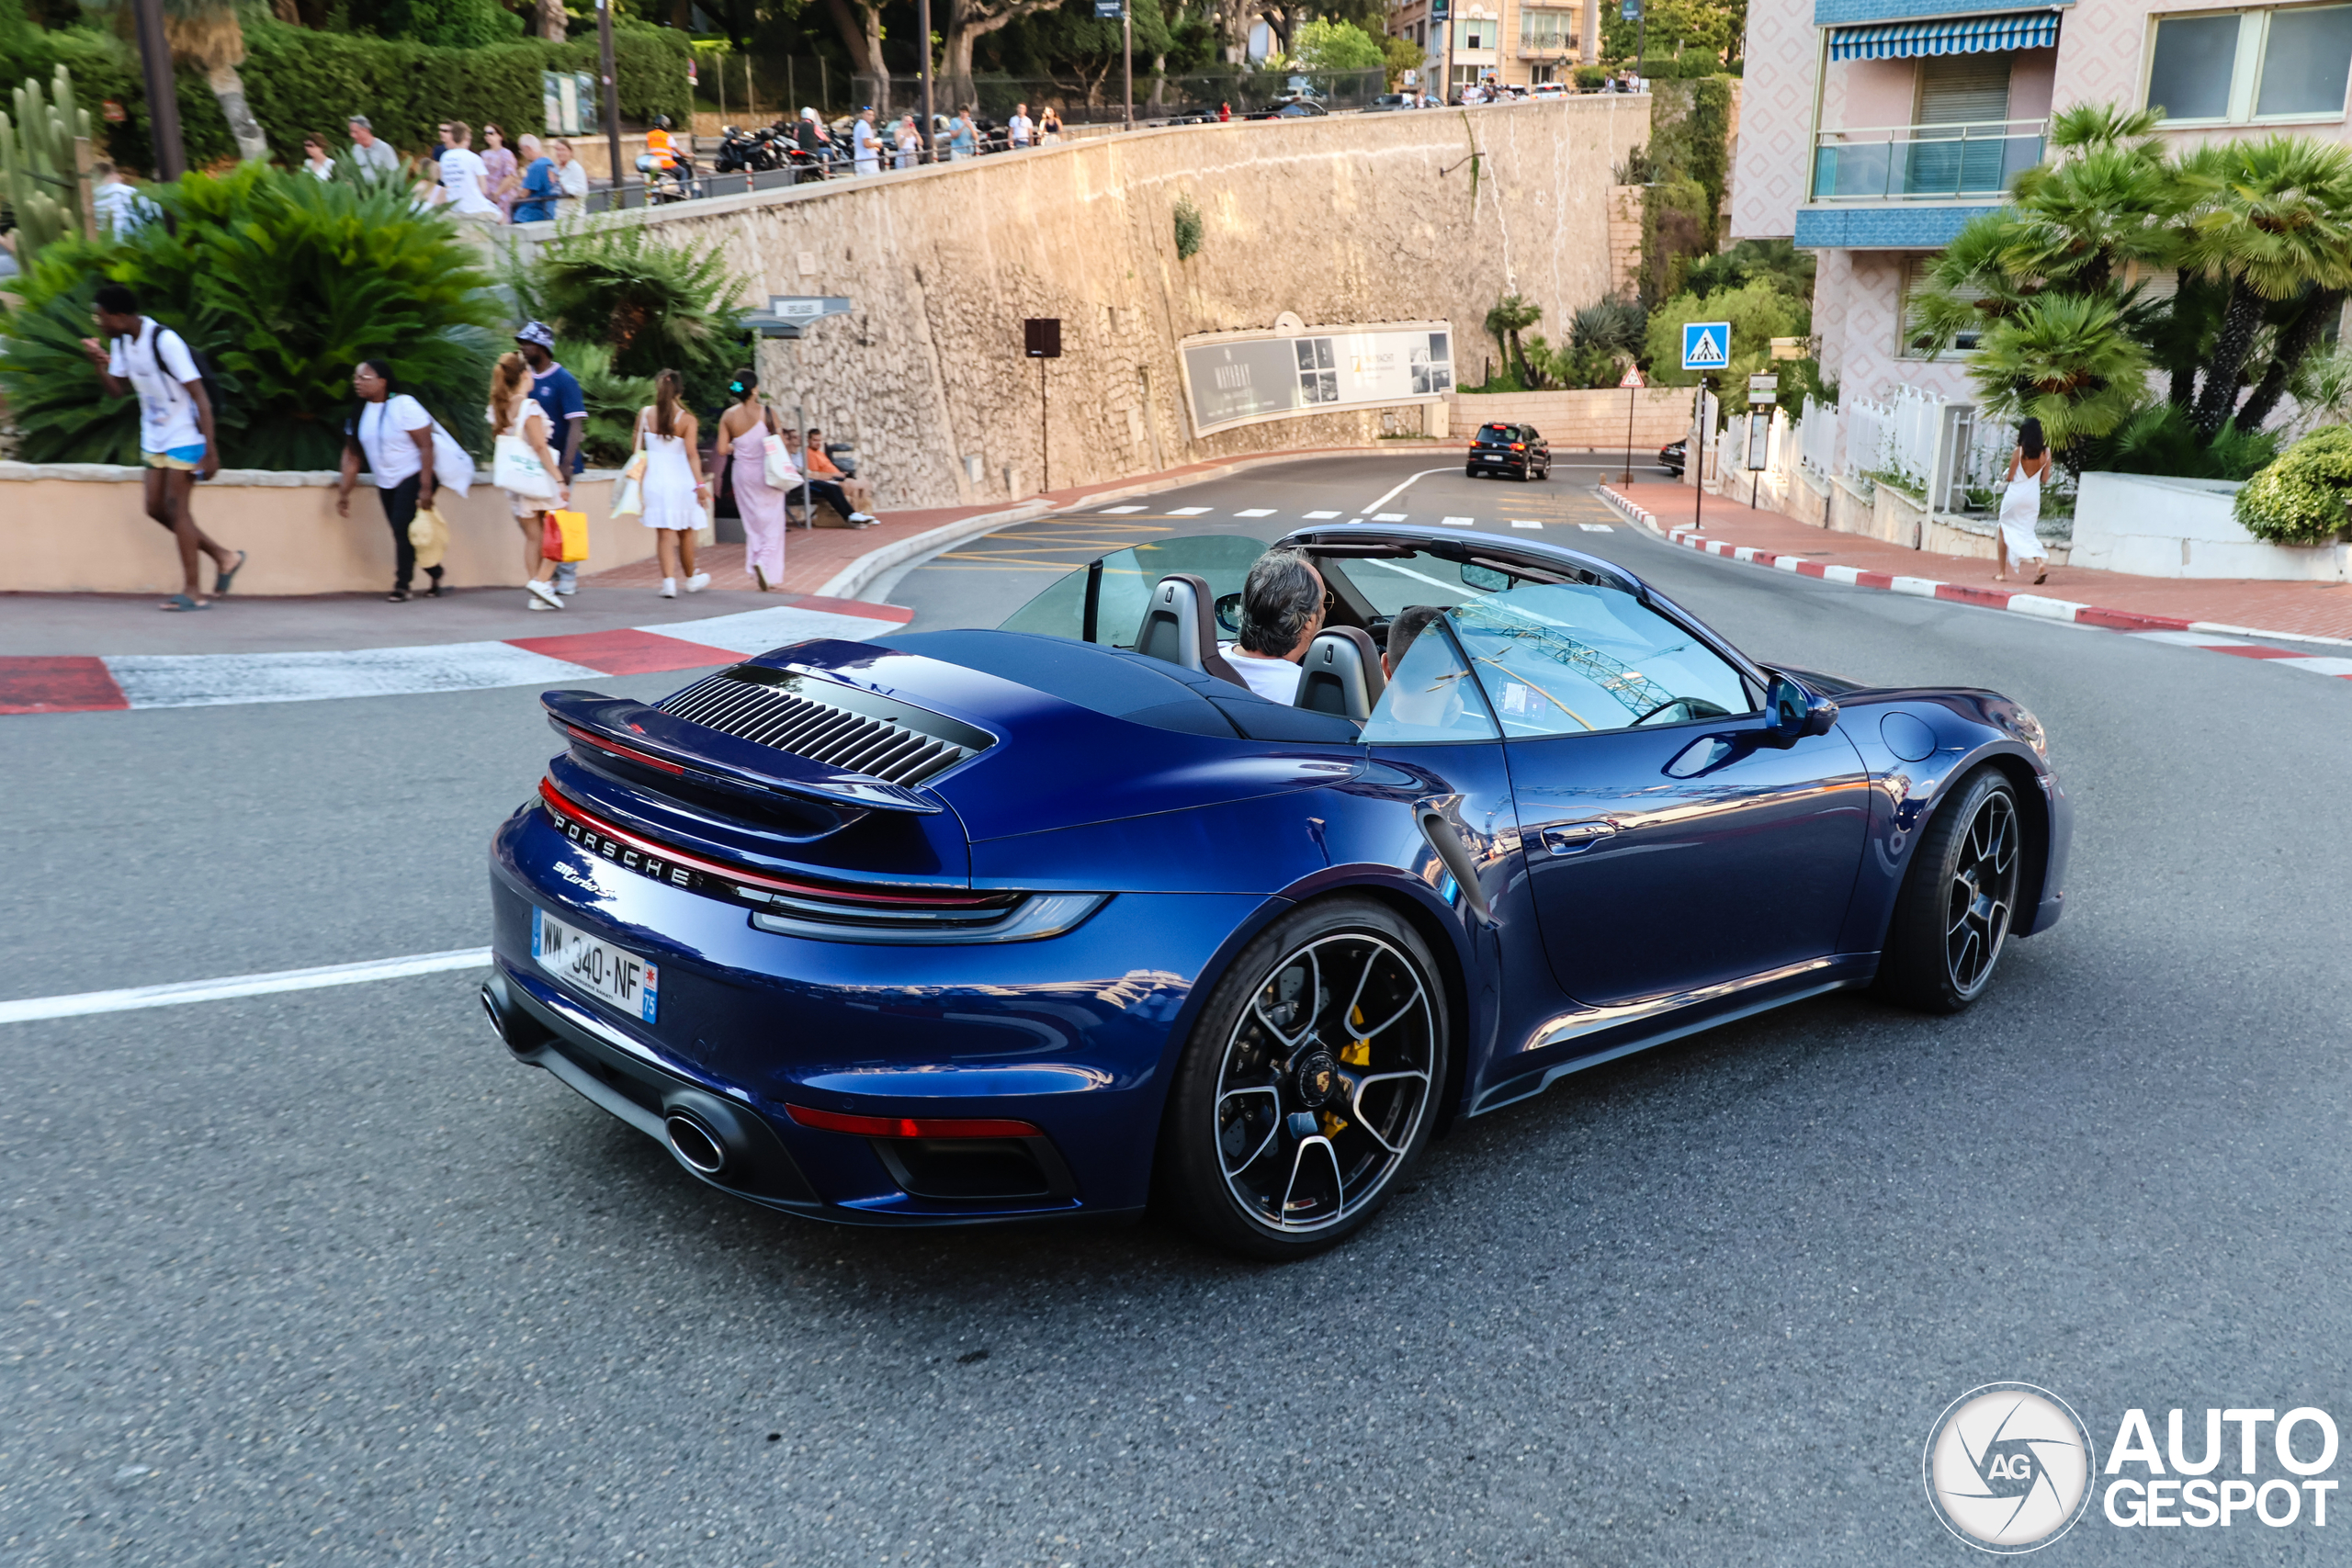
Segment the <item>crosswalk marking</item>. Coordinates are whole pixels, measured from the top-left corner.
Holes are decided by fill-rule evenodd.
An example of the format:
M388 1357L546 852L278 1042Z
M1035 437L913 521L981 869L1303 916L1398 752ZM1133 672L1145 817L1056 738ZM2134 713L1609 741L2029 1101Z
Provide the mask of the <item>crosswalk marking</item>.
M1252 518L1274 515L1274 509L1255 508L1238 511L1234 515L1243 518ZM1310 517L1317 514L1309 513Z
M1205 506L1171 508L1166 515L1176 516L1193 516L1204 514L1213 509Z
M1475 523L1475 518L1464 516L1445 516L1441 519L1442 525L1449 526L1472 526Z
M1101 515L1111 515L1135 513L1144 512L1148 508L1139 504L1128 504L1102 509Z
M1303 514L1307 520L1327 520L1336 518L1342 514L1338 511L1319 510L1307 512Z
M1590 532L1613 532L1613 525L1606 524L1582 523L1577 525L1584 531Z
M1400 522L1406 520L1406 513L1380 513L1374 515L1374 520L1381 522Z
M1520 519L1512 519L1510 525L1517 529L1525 529L1541 530L1544 525L1542 522L1534 520Z

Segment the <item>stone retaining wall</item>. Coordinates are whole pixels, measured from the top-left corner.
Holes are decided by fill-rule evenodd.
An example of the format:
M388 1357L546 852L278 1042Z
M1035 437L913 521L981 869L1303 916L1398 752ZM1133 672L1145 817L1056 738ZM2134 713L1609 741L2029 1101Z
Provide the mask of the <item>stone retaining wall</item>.
M1478 424L1493 421L1527 423L1536 427L1555 450L1621 450L1627 445L1629 400L1633 405L1633 448L1637 451L1654 448L1687 434L1691 423L1693 390L1687 388L1652 388L1633 391L1615 389L1572 389L1497 394L1459 394L1450 400L1452 430L1466 441Z

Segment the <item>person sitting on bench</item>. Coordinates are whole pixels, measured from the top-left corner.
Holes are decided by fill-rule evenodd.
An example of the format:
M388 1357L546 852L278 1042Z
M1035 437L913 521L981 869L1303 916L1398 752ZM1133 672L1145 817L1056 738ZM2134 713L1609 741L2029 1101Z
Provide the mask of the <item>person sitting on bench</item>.
M806 504L808 501L822 502L830 505L853 526L863 526L879 522L878 518L859 510L852 503L837 479L820 477L821 470L808 467L803 446L792 432L786 430L785 437L794 463L806 474L806 486L795 485L786 491L788 504ZM832 467L819 450L812 455L829 469Z

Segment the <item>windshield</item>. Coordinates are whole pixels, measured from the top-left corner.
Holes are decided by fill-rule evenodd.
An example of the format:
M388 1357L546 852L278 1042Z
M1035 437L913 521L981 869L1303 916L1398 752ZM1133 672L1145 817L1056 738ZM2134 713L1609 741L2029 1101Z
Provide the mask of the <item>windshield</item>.
M1688 631L1617 589L1577 583L1527 583L1457 604L1446 615L1507 737L1585 733L1722 717L1752 711L1747 684L1736 669Z
M1132 649L1154 586L1167 574L1182 573L1201 577L1208 583L1210 602L1239 593L1250 567L1268 548L1267 541L1241 535L1204 535L1160 540L1113 552L1092 566L1079 569L1046 588L1001 624L1001 629L1085 639L1090 580L1095 595L1094 642Z

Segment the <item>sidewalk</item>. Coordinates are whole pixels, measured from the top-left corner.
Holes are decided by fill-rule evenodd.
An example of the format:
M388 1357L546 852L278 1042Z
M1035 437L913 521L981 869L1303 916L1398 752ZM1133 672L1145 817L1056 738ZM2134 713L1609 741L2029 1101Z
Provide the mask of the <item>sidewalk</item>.
M1702 527L1693 530L1696 491L1681 484L1638 482L1604 488L1648 515L1641 520L1679 543L1814 576L1833 575L1869 585L2127 630L2202 631L2328 642L2352 642L2352 584L2139 577L2086 568L2055 565L2039 587L2027 579L1995 582L1996 561L1911 550L1871 537L1827 530L1714 495L1705 496Z

